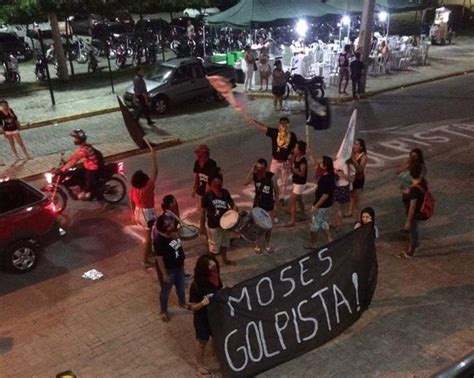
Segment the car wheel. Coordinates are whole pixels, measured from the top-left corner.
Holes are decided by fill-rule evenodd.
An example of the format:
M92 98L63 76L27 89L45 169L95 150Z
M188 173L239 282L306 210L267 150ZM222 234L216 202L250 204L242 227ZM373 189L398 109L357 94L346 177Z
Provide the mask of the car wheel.
M4 256L4 264L6 268L10 271L17 273L24 273L29 271L33 269L36 265L38 261L39 253L39 248L36 242L32 240L22 240L15 243L8 247Z
M168 109L168 101L164 96L160 96L156 98L154 107L157 113L160 114L166 113L166 112Z

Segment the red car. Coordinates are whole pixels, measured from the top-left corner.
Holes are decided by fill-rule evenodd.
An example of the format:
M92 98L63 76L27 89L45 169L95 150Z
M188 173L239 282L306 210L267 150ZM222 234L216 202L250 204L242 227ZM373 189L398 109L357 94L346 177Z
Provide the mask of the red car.
M22 180L14 179L2 179L0 183L0 263L5 269L19 273L23 273L32 270L37 264L41 248L55 241L65 233L59 226L54 206L48 197Z

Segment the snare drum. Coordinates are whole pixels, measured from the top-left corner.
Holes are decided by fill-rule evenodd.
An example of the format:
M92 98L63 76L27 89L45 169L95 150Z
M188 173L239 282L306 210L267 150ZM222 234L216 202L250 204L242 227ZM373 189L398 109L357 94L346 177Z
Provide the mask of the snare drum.
M245 218L241 223L241 225L237 231L241 234L244 239L252 243L256 243L264 236L265 232L271 230L273 225L272 219L269 213L261 208L255 207Z
M184 225L179 228L178 233L180 239L184 240L184 241L196 239L199 235L199 228L195 226L191 225Z
M223 230L230 231L234 231L238 229L241 218L238 212L234 210L228 210L221 216L220 221L220 226Z

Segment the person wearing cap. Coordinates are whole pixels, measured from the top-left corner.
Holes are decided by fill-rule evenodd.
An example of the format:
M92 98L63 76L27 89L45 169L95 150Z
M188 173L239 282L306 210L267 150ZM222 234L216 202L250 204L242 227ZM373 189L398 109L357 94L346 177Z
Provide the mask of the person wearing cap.
M69 134L71 136L75 145L79 146L74 153L60 169L60 171L64 173L73 167L81 161L85 170L85 183L84 192L78 194L78 199L85 200L92 199L97 187L103 163L103 158L101 153L90 144L86 143L88 137L82 129L76 129Z
M283 199L286 194L289 174L289 160L293 150L296 145L297 139L296 134L290 131L290 126L288 117L280 117L278 128L267 127L266 125L259 121L258 121L247 115L245 118L247 122L258 130L262 132L272 140L272 159L269 171L276 175L278 173L280 179L279 182L279 191L280 205L283 205Z
M195 176L194 183L192 191L192 197L195 198L197 194L198 199L196 204L198 213L201 208L201 200L207 190L208 180L210 175L214 173L218 170L216 161L210 158L210 151L208 146L204 144L200 144L194 151L197 157L196 162L195 160L193 171Z

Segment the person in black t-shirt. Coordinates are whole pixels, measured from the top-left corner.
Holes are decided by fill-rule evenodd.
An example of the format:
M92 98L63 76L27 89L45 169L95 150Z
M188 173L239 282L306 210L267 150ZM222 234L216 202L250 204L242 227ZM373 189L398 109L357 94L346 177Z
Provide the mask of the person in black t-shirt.
M157 219L152 230L154 251L158 257L156 260L158 276L162 277L160 297L161 319L169 322L168 307L169 294L174 284L179 300L180 307L186 308L185 291L185 282L184 261L185 257L183 248L177 232L178 226L178 217L171 210L177 207L176 198L171 195L163 197L162 206L163 213Z
M347 94L347 92L346 92L349 80L349 62L351 47L350 45L345 45L344 48L344 52L341 52L338 59L339 77L339 94ZM344 88L345 89L341 90L343 81L345 81Z
M361 91L361 83L362 77L364 70L364 64L360 61L361 54L357 51L355 54L355 60L350 63L350 69L352 85L352 91L353 99L357 101L360 97Z
M189 300L189 309L193 311L193 323L197 342L195 354L197 372L202 375L209 374L209 370L204 366L204 356L205 348L212 334L208 318L207 307L213 295L223 287L220 275L219 264L216 258L210 255L201 255L197 260L194 272L194 279L190 287Z
M263 209L269 213L272 217L275 224L278 220L275 215L275 203L278 203L279 194L277 185L275 184L274 174L267 170L268 164L266 160L262 158L259 158L248 174L243 186L247 186L254 182L255 194L253 207L258 207ZM265 242L263 246L264 250L268 253L273 253L273 248L270 246L271 230L266 231L264 236ZM255 253L260 254L262 253L262 244L260 241L255 244Z
M231 209L237 210L235 204L229 192L222 187L223 178L221 174L216 173L209 177L209 189L202 198L201 210L201 219L200 226L202 235L206 233L206 229L205 225L207 219L207 232L209 253L217 255L222 254L223 264L232 265L236 263L227 258L227 250L230 246L230 232L220 227L220 219L225 212Z
M290 170L292 173L293 190L291 194L290 205L290 212L291 218L290 222L285 225L287 227L291 227L295 226L296 218L296 208L298 202L301 213L301 219L305 221L305 205L302 196L307 180L307 173L308 165L306 157L306 142L302 141L298 141L291 159L290 160Z
M419 245L418 220L420 212L424 199L425 194L428 189L427 181L422 177L423 169L422 164L412 164L410 167L410 174L412 178L412 185L409 191L408 197L409 201L409 207L407 217L405 224L405 229L409 234L409 245L407 251L397 255L397 257L406 259L413 257Z
M328 243L332 240L329 223L330 209L333 203L334 190L335 186L335 176L332 158L324 155L318 167L321 174L318 183L312 208L313 213L310 226L310 244L304 248L313 249L315 248L318 240L318 231L323 229Z
M247 115L245 118L247 122L267 135L272 140L272 159L270 167L270 171L276 175L278 174L280 179L279 193L280 197L280 205L284 204L283 198L286 194L289 174L289 160L297 141L296 134L290 131L289 119L286 117L280 117L278 128L271 128Z
M216 161L210 158L210 151L208 145L202 144L197 147L195 151L197 158L194 164L193 171L195 176L193 188L192 193L192 197L198 196L197 205L197 211L199 212L201 208L201 202L202 198L207 190L209 176L213 174L218 172L217 164Z

